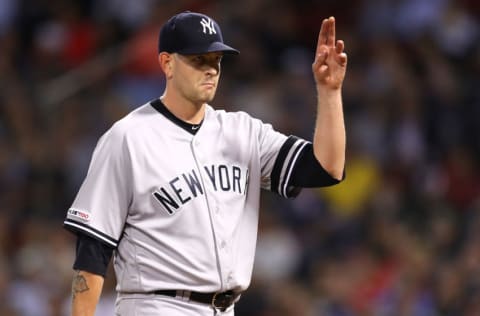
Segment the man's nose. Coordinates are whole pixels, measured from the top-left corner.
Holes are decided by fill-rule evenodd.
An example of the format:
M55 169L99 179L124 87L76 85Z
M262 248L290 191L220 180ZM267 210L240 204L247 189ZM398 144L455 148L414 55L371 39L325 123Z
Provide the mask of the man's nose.
M207 63L205 67L206 67L206 72L210 75L217 75L219 72L219 68L220 68L218 64L216 63Z

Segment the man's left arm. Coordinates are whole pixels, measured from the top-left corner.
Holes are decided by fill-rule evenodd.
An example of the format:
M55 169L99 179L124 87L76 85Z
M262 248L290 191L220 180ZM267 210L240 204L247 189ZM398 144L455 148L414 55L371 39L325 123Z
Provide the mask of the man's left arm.
M332 17L323 20L318 39L315 60L312 65L312 69L315 81L317 92L317 111L313 147L315 157L325 170L334 178L338 180L342 179L344 171L345 159L346 139L341 90L346 71L347 61L347 56L344 52L344 45L343 41L335 39L335 19Z

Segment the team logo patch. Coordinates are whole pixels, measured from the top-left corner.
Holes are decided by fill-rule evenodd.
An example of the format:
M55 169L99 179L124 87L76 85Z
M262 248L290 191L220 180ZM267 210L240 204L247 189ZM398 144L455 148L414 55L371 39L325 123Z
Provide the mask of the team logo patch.
M89 221L91 217L90 213L86 211L79 210L77 209L71 208L67 211L69 215L84 221Z
M200 22L203 28L203 33L206 34L207 34L207 29L209 35L215 34L218 32L216 32L214 23L209 17L208 19L202 18Z

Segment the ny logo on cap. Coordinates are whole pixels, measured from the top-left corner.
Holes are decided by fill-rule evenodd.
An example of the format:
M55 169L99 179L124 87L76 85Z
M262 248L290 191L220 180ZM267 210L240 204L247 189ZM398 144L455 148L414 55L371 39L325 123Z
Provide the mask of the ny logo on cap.
M209 18L208 19L202 18L200 22L203 28L203 33L206 34L208 29L210 35L212 34L216 34L216 30L215 30L213 21Z

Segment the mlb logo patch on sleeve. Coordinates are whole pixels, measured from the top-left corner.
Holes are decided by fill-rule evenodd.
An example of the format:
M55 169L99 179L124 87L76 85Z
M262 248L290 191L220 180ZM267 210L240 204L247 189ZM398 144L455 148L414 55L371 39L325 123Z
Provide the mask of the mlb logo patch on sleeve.
M70 208L68 211L68 215L77 219L87 222L90 220L91 216L89 212L84 210L74 209L76 208Z

